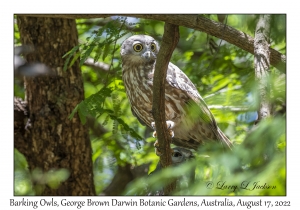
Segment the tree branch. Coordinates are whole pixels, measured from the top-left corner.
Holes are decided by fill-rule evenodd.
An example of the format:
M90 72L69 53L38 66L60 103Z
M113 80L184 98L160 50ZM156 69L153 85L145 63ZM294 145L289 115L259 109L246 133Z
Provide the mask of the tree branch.
M172 24L186 27L201 31L224 40L254 55L254 38L247 34L241 31L235 29L222 23L208 19L201 15L189 14L172 15L168 14L167 15L161 14L41 14L22 14L28 16L36 16L43 17L60 18L77 19L84 18L82 19L97 18L102 18L119 15L122 16L126 16L142 18L155 20L162 21ZM284 73L285 73L286 69L286 56L275 50L275 49L270 48L270 64L272 65Z
M229 110L233 112L241 112L252 111L248 108L250 107L241 107L231 106L215 105L210 105L207 107L211 110L214 109L225 110Z
M172 165L171 150L170 146L171 140L170 134L168 133L166 125L165 110L165 83L166 75L170 59L175 48L179 40L179 27L171 24L165 23L164 30L164 34L162 39L161 48L158 54L156 63L155 68L153 83L153 105L152 110L155 123L158 140L159 147L162 154L160 157L160 162L163 168L167 167ZM164 195L168 195L175 190L176 183L174 182L164 188Z
M228 91L241 89L243 87L240 85L236 85L236 86L229 88L224 88L211 94L204 97L202 98L207 99L213 97L220 94L226 93Z
M257 122L270 116L271 114L271 104L269 99L270 95L270 83L269 79L270 58L269 41L270 29L271 15L260 15L258 22L256 26L254 47L255 49L254 59L255 71L256 80L258 84L260 99L259 97L260 102Z
M94 59L90 58L88 58L84 63L85 66L88 66L94 68L96 70L97 70L108 73L114 73L109 71L110 66L108 64L101 62L95 62Z
M83 22L76 23L79 25L96 26L100 26L100 27L104 26L111 21L113 21L114 20L110 17L106 17L108 18L98 19L88 19ZM139 24L139 27L136 27L135 24L131 25L126 22L123 24L123 22L119 22L118 25L118 27L121 27L123 25L124 28L129 31L133 32L137 32L144 31L144 29L143 25Z

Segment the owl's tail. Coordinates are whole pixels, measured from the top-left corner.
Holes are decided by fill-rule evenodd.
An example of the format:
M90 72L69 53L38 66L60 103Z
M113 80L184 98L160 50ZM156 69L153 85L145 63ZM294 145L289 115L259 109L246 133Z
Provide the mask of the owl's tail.
M233 144L232 143L225 134L221 131L219 127L218 128L217 133L218 131L218 137L221 142L224 146L229 148L231 149L233 148Z

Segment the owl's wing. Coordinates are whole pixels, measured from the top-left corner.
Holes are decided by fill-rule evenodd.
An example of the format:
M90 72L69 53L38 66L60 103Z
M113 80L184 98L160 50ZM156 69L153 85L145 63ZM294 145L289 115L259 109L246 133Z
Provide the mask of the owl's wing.
M140 119L131 106L131 111L132 113L144 127L145 125L146 127L146 123L143 121L141 120L143 119Z
M204 122L209 123L215 128L217 128L217 126L214 118L211 112L203 99L199 93L195 86L191 81L178 67L171 63L170 62L168 68L167 73L166 80L171 86L183 91L184 92L182 93L187 95L189 99L186 103L192 104L192 102L194 102L203 109L199 110L203 112L204 113L199 116L203 119Z
M224 143L230 148L232 144L230 141L223 132L219 129L215 120L214 117L203 99L199 93L195 86L191 81L178 67L171 63L170 62L168 68L167 73L166 80L169 85L180 90L182 90L182 94L186 95L189 99L185 102L192 106L197 104L197 112L199 113L199 117L201 118L203 122L207 123L208 125L213 131L222 144L224 144Z

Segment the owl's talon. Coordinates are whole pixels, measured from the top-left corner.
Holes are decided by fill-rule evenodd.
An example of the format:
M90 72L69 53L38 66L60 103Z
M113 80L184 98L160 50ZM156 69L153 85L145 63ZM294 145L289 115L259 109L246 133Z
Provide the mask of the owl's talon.
M176 124L172 121L166 121L166 123L169 134L171 137L172 138L174 137L174 133L172 129L174 126ZM157 139L154 144L155 150L155 152L157 156L161 156L162 154L159 150L159 145ZM157 133L156 131L155 122L153 122L152 121L151 126L154 130L153 135L154 138L157 138ZM172 156L174 152L172 149Z
M158 156L162 156L162 154L159 149L159 145L157 139L154 144L155 150L155 154ZM173 157L175 153L173 149L171 149L171 156Z
M171 137L172 138L174 137L174 133L172 129L174 127L175 123L172 121L166 121L166 123L169 134ZM155 139L157 136L155 124L155 122L151 122L151 127L154 129L153 136Z
M154 147L157 148L159 147L159 144L157 139L154 144Z
M157 156L161 156L162 154L159 150L159 145L157 139L154 144L155 150L155 152Z
M171 130L169 130L169 133L172 139L174 136L174 132Z
M157 147L156 149L155 147L155 154L160 157L161 155L162 157L162 154Z
M176 124L172 121L168 121L170 120L166 121L167 127L170 131L174 126Z
M151 127L154 129L152 130L156 130L155 126L155 122L151 122Z
M153 133L153 137L156 138L157 138L157 132L155 130Z

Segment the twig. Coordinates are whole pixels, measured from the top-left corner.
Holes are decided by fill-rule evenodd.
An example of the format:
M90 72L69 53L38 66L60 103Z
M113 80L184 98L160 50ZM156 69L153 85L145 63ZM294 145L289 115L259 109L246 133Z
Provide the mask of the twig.
M250 111L249 107L239 107L231 106L215 105L209 105L208 107L209 109L213 109L228 110L232 111L241 112Z
M109 71L110 65L107 64L102 62L95 62L94 59L90 58L87 58L85 62L84 61L84 65L91 67L97 70L105 72ZM111 73L113 72L108 72Z
M228 91L241 89L243 87L240 85L236 85L236 86L229 88L224 88L220 90L208 95L202 98L207 99L213 97L219 94L226 93Z

